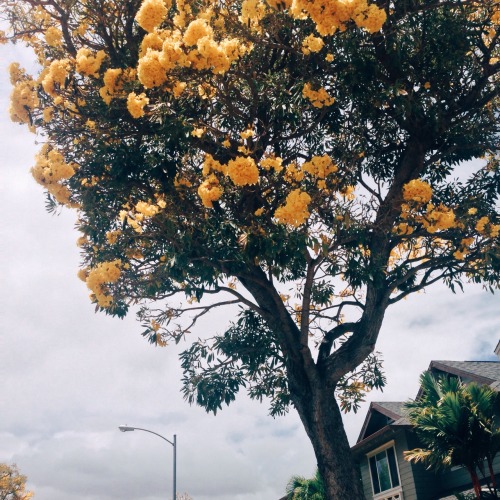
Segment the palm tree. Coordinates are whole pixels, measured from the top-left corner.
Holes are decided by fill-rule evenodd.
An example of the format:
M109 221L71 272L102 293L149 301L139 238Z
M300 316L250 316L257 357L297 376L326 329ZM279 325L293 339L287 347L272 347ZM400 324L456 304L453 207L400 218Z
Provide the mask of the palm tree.
M309 479L299 476L293 476L288 483L286 490L288 500L325 500L325 495L324 484L318 470L317 470L313 478Z
M422 462L429 468L437 470L455 466L464 466L470 474L476 498L481 498L481 488L477 471L484 473L484 463L487 463L492 486L496 496L496 487L492 464L494 457L499 450L500 436L500 428L495 425L494 417L497 394L488 387L473 383L465 384L456 377L435 378L429 371L421 374L421 398L405 403L409 413L409 419L424 447L405 452L405 459L411 462Z

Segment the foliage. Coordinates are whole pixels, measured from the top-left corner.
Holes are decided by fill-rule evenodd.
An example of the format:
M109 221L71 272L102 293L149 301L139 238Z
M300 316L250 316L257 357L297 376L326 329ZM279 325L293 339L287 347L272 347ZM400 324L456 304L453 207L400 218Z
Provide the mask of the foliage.
M20 474L18 469L15 464L10 465L3 463L0 466L0 500L29 500L35 495L31 492L25 490L25 485L27 480L26 476Z
M497 394L487 386L481 386L474 383L466 384L456 377L435 378L429 371L421 375L421 397L407 403L410 421L424 447L405 452L405 459L416 463L420 461L429 467L438 470L455 466L465 466L470 473L476 490L477 484L476 470L484 471L485 461L491 466L494 457L500 449L500 429L495 421L495 409ZM490 479L494 482L493 475Z
M498 287L500 270L498 200L500 180L498 153L498 0L379 0L369 5L366 0L130 0L1 0L0 15L10 27L1 38L32 47L38 64L33 75L13 63L11 119L28 126L43 144L31 173L48 190L48 209L63 205L77 209L83 265L79 275L89 288L97 310L121 317L138 304L145 337L158 347L187 338L196 322L224 306L235 319L226 332L197 339L182 355L185 397L213 412L232 400L243 386L254 399L270 398L272 415L283 413L291 402L298 411L319 456L331 456L334 447L348 449L346 437L328 437L339 424L324 424L336 414L327 402L336 392L343 410L356 409L367 390L384 385L379 359L372 357L386 308L411 294L442 281L453 291L465 281L481 283L492 291ZM331 460L317 459L327 486L333 477L323 469ZM477 159L466 168L464 161Z
M317 470L313 478L309 479L299 476L293 476L290 480L286 488L287 498L290 500L325 500L325 492L324 485L318 470Z

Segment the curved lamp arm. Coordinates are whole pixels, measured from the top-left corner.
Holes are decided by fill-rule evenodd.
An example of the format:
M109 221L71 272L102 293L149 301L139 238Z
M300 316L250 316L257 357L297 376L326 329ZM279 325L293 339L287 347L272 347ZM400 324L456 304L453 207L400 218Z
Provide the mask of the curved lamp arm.
M173 446L173 500L176 500L176 451L177 447L176 436L175 433L173 437L173 442L169 440L163 436L153 431L147 429L135 427L124 425L120 425L119 428L120 432L125 432L139 430L153 434L159 437L167 442Z

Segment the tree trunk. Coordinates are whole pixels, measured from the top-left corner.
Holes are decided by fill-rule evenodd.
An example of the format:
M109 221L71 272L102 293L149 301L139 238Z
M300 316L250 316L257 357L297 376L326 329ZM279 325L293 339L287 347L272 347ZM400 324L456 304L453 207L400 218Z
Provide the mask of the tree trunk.
M341 416L340 410L334 395L334 388L323 385L322 387L313 387L311 393L305 402L303 398L295 405L315 451L319 471L324 483L327 500L363 500L364 496L358 470L353 460Z
M493 458L490 456L487 457L488 468L490 476L491 484L493 491L496 497L498 495L495 475L493 467Z
M474 466L469 466L471 467L467 467L469 473L471 477L474 490L477 499L481 499L481 487L479 479Z

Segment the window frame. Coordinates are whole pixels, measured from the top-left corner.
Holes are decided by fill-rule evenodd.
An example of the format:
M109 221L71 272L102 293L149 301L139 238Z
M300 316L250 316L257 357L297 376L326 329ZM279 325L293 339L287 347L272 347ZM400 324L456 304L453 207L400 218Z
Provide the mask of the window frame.
M402 491L401 477L397 458L395 442L396 441L392 440L366 454L367 461L373 497L375 499L380 497L384 498L394 492ZM387 461L391 486L389 489L382 490L377 493L375 491L371 464L370 459L385 451ZM391 447L393 449L394 459L397 477L399 484L395 486L393 484L393 478L391 473L391 469L387 452ZM380 486L380 480L378 476L377 478Z

